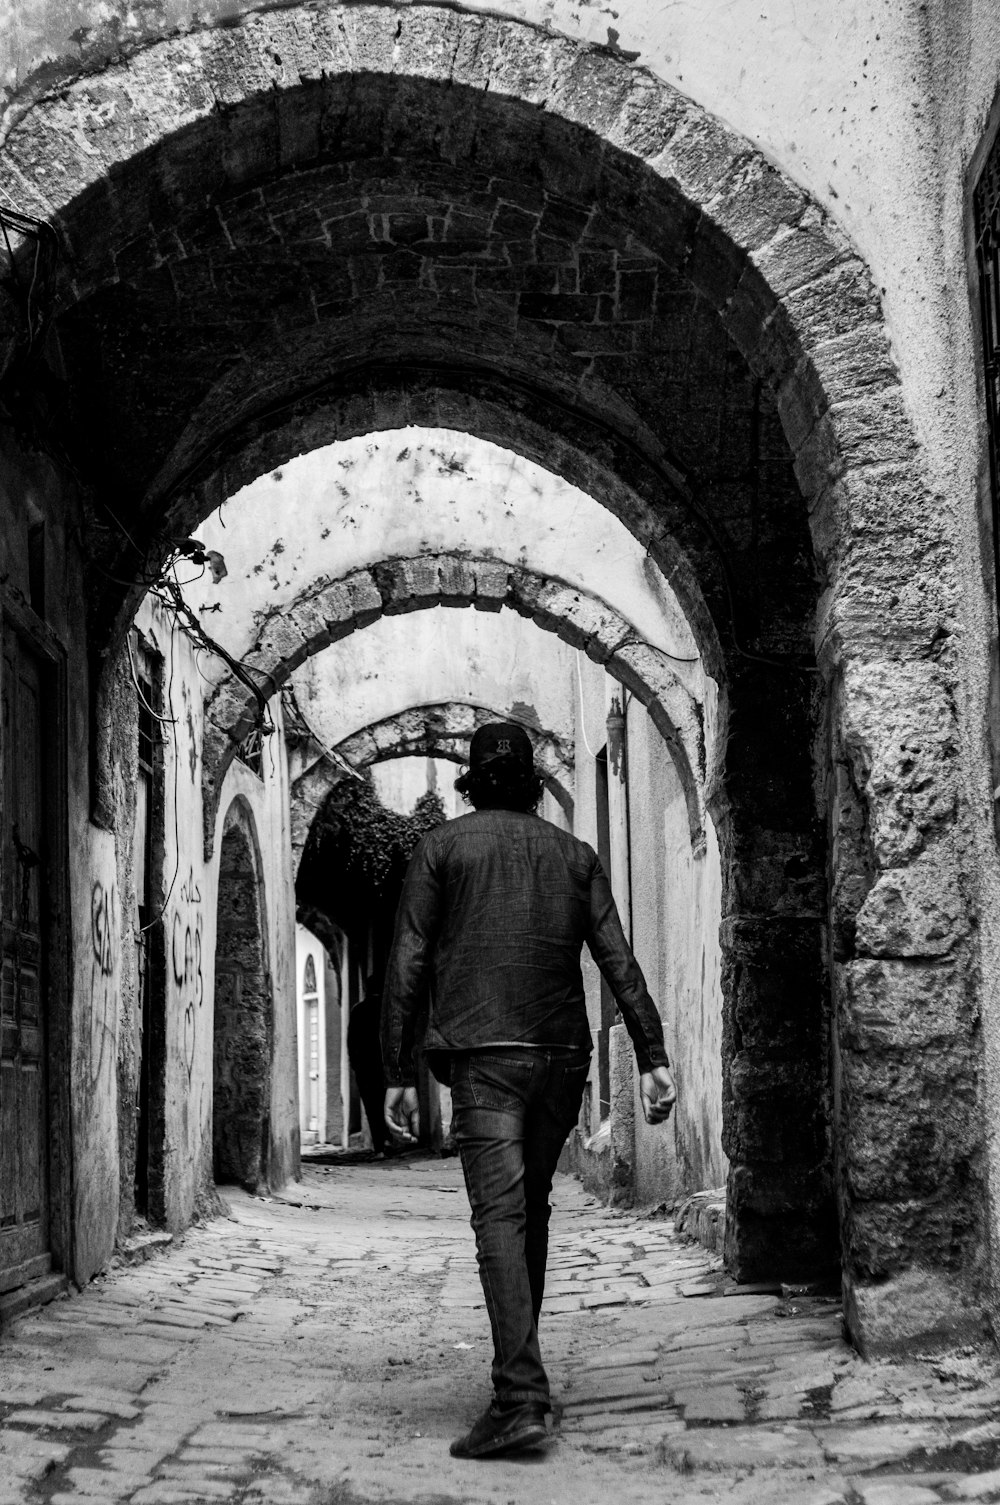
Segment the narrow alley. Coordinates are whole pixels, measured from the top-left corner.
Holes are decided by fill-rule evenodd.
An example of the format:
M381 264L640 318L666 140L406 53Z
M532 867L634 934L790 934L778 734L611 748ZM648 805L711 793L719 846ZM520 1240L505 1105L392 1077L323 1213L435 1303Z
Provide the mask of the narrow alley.
M1000 83L1000 0L670 0L169 0L0 0L0 1504L625 1505L709 1499L740 1505L917 1505L1000 1497ZM536 1343L549 1175L558 1163L557 1219L540 1335L555 1400ZM394 1133L413 1153L379 1158Z
M743 1505L929 1505L939 1500L1000 1498L1000 1369L980 1356L865 1365L844 1341L838 1301L736 1291L706 1251L676 1237L669 1221L605 1209L568 1177L557 1179L548 1301L542 1327L556 1399L552 1441L536 1453L478 1463L450 1459L447 1442L470 1421L487 1394L489 1344L458 1160L419 1156L366 1164L314 1165L280 1196L232 1195L230 1213L199 1225L140 1265L115 1267L80 1294L20 1318L0 1349L0 1505L179 1505L224 1500L249 1505L360 1505L361 1501L446 1505L589 1505L607 1501L725 1501Z

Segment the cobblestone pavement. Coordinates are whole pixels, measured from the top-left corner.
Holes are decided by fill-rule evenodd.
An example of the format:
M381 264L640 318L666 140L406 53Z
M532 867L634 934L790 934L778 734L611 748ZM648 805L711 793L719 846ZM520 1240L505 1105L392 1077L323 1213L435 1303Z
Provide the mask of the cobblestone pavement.
M836 1303L729 1292L716 1261L674 1237L668 1223L602 1209L570 1179L557 1183L549 1290L541 1331L556 1399L553 1439L545 1449L513 1459L474 1464L450 1459L446 1443L472 1420L488 1399L489 1342L458 1164L414 1157L385 1163L311 1168L278 1199L233 1195L231 1216L199 1227L143 1265L115 1269L79 1294L22 1318L0 1337L0 1505L173 1504L226 1500L238 1505L343 1505L372 1500L404 1505L543 1505L720 1500L739 1505L931 1505L940 1500L1000 1500L1000 1370L992 1356L967 1352L897 1365L864 1365L842 1341Z

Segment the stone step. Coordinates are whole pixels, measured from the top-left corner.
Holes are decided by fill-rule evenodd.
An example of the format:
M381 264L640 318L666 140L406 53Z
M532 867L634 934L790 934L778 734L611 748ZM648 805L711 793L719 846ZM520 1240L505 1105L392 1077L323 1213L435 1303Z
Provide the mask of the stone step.
M66 1276L58 1271L37 1277L16 1289L0 1296L0 1330L4 1329L11 1321L28 1311L46 1304L68 1291L68 1282Z
M51 1269L51 1256L47 1252L32 1257L18 1265L7 1267L0 1271L0 1295L18 1288L49 1273Z

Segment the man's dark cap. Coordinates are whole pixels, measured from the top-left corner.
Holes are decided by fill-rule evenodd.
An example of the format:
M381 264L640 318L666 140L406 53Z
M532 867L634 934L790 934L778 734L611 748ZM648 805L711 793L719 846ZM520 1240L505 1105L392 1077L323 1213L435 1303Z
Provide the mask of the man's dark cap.
M470 769L476 769L499 760L508 760L529 769L533 767L533 749L530 739L520 725L510 722L491 722L478 728L471 739L469 761Z

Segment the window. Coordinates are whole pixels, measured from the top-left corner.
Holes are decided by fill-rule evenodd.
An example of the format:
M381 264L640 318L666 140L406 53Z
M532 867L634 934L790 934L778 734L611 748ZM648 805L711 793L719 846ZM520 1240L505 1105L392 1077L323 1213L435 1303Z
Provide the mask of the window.
M310 1137L318 1140L322 1137L319 1129L320 1109L320 1048L319 1003L316 965L311 952L306 958L303 981L305 1016L307 1061L307 1117L306 1130Z
M254 726L237 746L235 756L240 761L258 777L263 779L263 735L259 726Z

